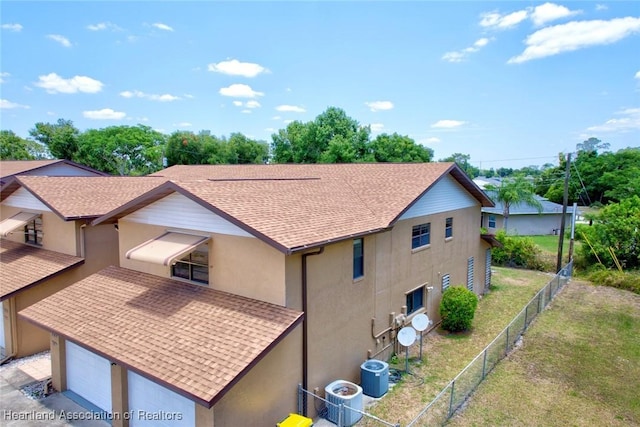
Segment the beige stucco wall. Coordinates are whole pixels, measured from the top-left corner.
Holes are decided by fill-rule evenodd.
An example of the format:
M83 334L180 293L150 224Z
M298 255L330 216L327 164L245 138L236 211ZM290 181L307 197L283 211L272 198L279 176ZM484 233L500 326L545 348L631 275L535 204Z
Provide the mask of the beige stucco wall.
M255 238L225 235L210 233L211 237L209 251L209 286L216 289L285 306L285 255L260 240ZM119 224L120 248L119 262L122 267L144 272L164 277L171 277L171 267L132 260L125 258L126 252L132 248L167 231L165 227L130 222L121 220Z
M376 318L373 330L378 334L389 326L390 314L400 315L406 303L406 294L422 285L432 287L425 296L425 308L414 313L424 312L436 323L440 318L438 311L441 294L441 279L443 274L450 274L451 285L466 284L468 258L474 256L474 290L480 295L484 289L485 251L489 247L480 237L480 206L400 221L389 231L364 237L364 252L365 274L361 280L353 280L352 239L327 246L321 255L308 257L309 380L308 389L319 388L322 394L326 385L338 378L360 383L360 366L370 354L384 361L394 349L388 346L395 338L391 333L382 334L376 342L372 335L372 319ZM301 309L301 254L286 257L287 306ZM431 242L428 247L418 250L411 250L411 234L413 225L431 222ZM446 217L453 217L453 238L444 239ZM405 320L410 323L411 316Z
M42 247L46 249L75 256L77 255L76 232L76 228L75 221L66 222L52 212L42 212L43 235L42 242ZM24 209L3 205L1 211L1 219L3 220L12 216L24 210ZM24 243L24 234L21 228L7 236L7 239L17 242ZM27 209L29 211L35 211Z
M248 426L273 426L291 413L295 413L297 406L297 386L302 380L302 366L301 351L302 329L299 325L273 349L213 407L215 427Z

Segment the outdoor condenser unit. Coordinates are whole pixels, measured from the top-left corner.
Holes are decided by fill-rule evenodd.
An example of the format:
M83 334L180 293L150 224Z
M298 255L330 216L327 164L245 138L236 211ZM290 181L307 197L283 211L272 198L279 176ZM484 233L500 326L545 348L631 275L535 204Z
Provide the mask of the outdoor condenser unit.
M338 380L331 383L325 387L325 397L328 402L327 407L328 410L327 415L328 420L337 425L340 419L342 426L351 426L360 420L362 416L362 412L364 408L363 403L363 391L361 387L356 384L343 380Z
M389 384L389 367L388 363L373 359L371 359L364 362L361 366L361 384L365 395L378 398L387 393Z

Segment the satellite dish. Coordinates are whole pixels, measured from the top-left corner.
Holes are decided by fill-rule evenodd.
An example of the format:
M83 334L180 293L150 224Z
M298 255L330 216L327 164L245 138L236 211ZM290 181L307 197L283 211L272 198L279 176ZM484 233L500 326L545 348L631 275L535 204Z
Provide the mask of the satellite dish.
M401 329L398 333L398 340L400 344L406 347L411 346L415 342L416 338L416 330L408 326Z
M413 317L412 322L411 322L414 329L420 332L426 330L430 323L430 321L427 315L422 313Z

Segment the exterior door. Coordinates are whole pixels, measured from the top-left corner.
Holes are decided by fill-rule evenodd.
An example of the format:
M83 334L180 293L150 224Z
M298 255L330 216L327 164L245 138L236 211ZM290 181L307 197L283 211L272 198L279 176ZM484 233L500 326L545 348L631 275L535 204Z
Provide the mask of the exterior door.
M73 392L103 410L108 412L112 412L111 385L111 363L106 359L69 341L66 341L66 360L67 382L67 389Z

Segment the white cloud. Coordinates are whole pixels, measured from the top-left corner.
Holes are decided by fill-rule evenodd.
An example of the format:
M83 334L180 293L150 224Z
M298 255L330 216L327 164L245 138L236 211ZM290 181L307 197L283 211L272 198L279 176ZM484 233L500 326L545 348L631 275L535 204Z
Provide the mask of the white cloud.
M2 24L1 27L4 30L6 30L14 32L20 32L23 28L23 26L21 24L17 23L5 23L7 24Z
M190 94L183 94L183 97L189 99L194 99L195 97L194 95Z
M264 95L264 93L255 91L249 86L244 84L234 84L220 89L219 92L221 95L226 96L240 98L253 98Z
M0 84L5 83L4 77L5 78L10 76L10 73L6 72L0 72Z
M640 18L628 17L609 20L575 21L541 29L528 36L525 42L527 47L522 54L509 59L507 63L519 63L593 46L611 44L640 31Z
M71 47L72 45L70 41L65 37L61 35L55 34L50 34L46 36L46 37L59 43L63 46L66 47Z
M274 116L273 115L272 120L280 120L281 118L281 116L276 116L278 115Z
M16 103L10 101L5 99L0 99L0 109L16 109L20 108L25 109L29 109L30 107L29 106Z
M171 27L163 23L153 23L152 26L159 29L164 31L168 31L172 32L175 30Z
M87 25L86 27L88 30L95 31L102 31L107 30L118 31L122 31L122 28L121 28L117 25L110 22L102 22L100 23Z
M106 108L101 110L85 111L82 113L85 118L100 120L116 120L125 118L127 113L115 111L109 108Z
M626 132L640 130L640 108L630 108L617 112L616 115L620 118L613 118L608 120L603 124L587 128L587 131L594 132L614 133L619 132Z
M388 110L390 110L394 108L394 104L390 101L374 101L372 102L365 102L365 106L366 104L370 109L373 112Z
M435 144L440 143L441 141L441 139L436 137L430 137L425 140L426 143Z
M295 120L289 119L285 119L287 120L283 120L284 125L285 124L289 124L293 122Z
M169 94L148 94L138 90L132 91L126 91L120 92L120 96L127 98L132 98L134 97L147 99L160 102L170 102L182 99L177 96Z
M282 112L293 112L302 113L306 112L306 109L302 107L298 106L290 105L281 105L276 107L276 110Z
M179 127L183 128L185 127L189 127L193 126L192 123L188 122L181 122L174 124L175 127Z
M233 105L239 107L240 107L244 104L243 103L242 101L235 100L234 102L233 100Z
M634 77L636 79L640 79L640 71L636 72L636 73Z
M230 75L236 75L251 78L263 73L268 72L266 68L256 63L241 62L233 58L232 60L224 61L217 63L212 63L208 65L208 70L214 72Z
M527 19L529 12L526 10L522 10L503 15L497 12L490 12L481 14L481 18L480 25L483 27L493 29L507 29L515 26L526 19Z
M536 26L541 26L549 22L581 13L581 11L570 11L567 7L547 2L534 8L531 14L531 19Z
M384 124L380 123L372 123L369 125L372 132L381 132L384 128Z
M443 60L450 62L462 62L469 54L474 53L478 51L483 47L487 45L491 40L488 38L480 38L471 46L464 49L460 51L454 51L445 53L442 57Z
M245 114L249 114L253 112L249 109L245 109L241 111L241 112Z
M36 86L43 88L49 93L53 94L58 93L75 93L79 92L88 93L96 93L101 91L104 83L86 76L75 76L69 79L65 79L55 73L49 73L51 74L39 76L39 81L33 84Z
M595 8L597 10L595 11L607 10L608 8L609 7L603 4L597 4Z
M276 129L274 128L269 127L264 129L266 132L276 132Z
M247 102L246 101L245 106L247 108L251 108L249 109L257 108L261 107L261 105L258 101L254 100L251 100Z
M444 120L440 120L431 125L431 128L455 128L461 126L467 122L463 122L465 121L451 120L446 119Z

